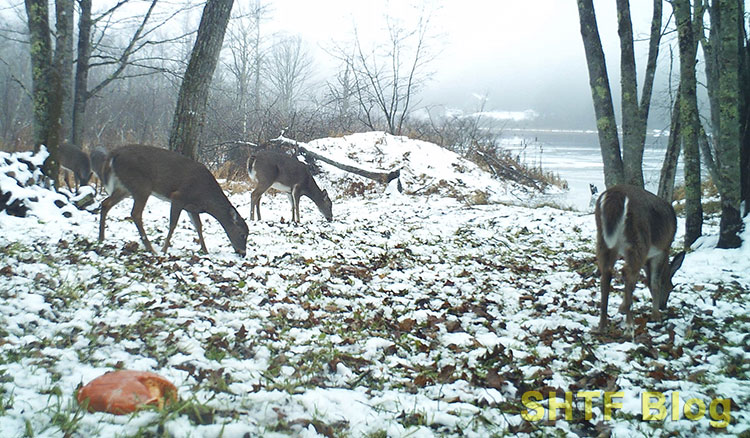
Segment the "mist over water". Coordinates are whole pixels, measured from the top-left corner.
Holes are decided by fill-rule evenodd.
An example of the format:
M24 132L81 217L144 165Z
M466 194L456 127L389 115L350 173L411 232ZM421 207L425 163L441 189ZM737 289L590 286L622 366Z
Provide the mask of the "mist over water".
M604 181L603 166L597 131L525 129L503 130L501 144L515 155L519 155L522 162L529 165L540 166L545 171L555 173L568 182L568 191L560 195L551 195L552 200L562 206L567 206L580 211L589 211L591 196L589 184L596 185L600 194L604 189ZM662 135L648 134L642 162L646 189L656 193L667 143L668 135ZM681 160L678 164L676 182L682 181L682 165Z

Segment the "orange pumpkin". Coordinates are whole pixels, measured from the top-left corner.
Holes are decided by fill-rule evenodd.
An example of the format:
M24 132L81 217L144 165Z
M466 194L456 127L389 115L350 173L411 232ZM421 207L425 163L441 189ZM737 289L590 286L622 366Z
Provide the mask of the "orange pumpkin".
M88 399L88 412L106 412L118 415L131 413L146 405L156 405L160 410L167 404L177 401L177 388L170 382L157 374L149 372L128 370L120 370L107 373L94 379L86 385L79 389L77 396L78 403L82 404Z

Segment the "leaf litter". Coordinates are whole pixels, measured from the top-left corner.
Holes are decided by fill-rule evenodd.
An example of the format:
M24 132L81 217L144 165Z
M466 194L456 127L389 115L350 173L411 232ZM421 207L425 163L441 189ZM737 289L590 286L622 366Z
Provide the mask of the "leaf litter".
M650 295L641 282L636 290L634 337L626 338L622 317L616 313L622 297L616 292L610 299L611 330L601 335L592 333L599 316L598 279L594 276L594 222L591 214L505 204L471 205L441 195L411 196L393 193L334 199L335 221L326 223L307 199L302 202L302 223L288 224L289 205L285 196L270 196L263 205L265 222L251 222L247 257L236 256L218 223L207 217L204 228L209 254L199 254L194 229L182 218L169 253L155 256L144 251L129 217L129 201L112 209L106 242L97 244L98 217L88 212L73 212L73 218L57 221L0 216L0 428L4 436L109 436L167 435L176 437L313 436L337 437L382 436L685 436L736 436L750 431L750 304L750 250L747 244L736 250L717 250L711 236L702 239L675 277L676 286L663 322L649 322ZM182 402L163 411L147 410L123 419L102 413L82 415L74 402L76 389L104 372L123 368L157 372L177 385ZM682 409L689 399L699 399L706 407L716 398L731 399L731 420L723 427L713 427L709 413L696 420L688 419ZM643 420L641 398L646 391L664 394L666 411L672 414L673 393L679 392L679 419ZM152 198L143 215L148 235L158 244L167 229L168 204ZM611 418L606 418L603 397L594 398L588 420L584 400L574 396L581 391L623 392ZM538 421L524 420L523 394L538 390L544 417ZM553 421L548 410L550 392L562 403L568 391L574 393L572 415L559 408ZM250 191L232 193L230 199L242 213L249 211Z

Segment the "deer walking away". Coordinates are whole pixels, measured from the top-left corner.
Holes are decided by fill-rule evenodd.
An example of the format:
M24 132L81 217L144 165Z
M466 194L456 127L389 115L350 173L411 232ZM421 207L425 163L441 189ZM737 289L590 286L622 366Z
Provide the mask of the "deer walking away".
M632 295L641 270L645 267L647 282L652 298L652 319L660 320L662 310L666 309L667 300L673 287L672 278L683 262L685 251L678 253L670 263L669 252L676 230L676 216L671 204L651 193L638 187L622 185L612 187L601 194L596 204L595 215L597 230L597 262L601 277L601 301L599 330L603 331L607 325L607 307L614 264L621 256L625 262L623 270L625 280L624 297L619 311L626 314L626 326L633 328L632 304Z
M225 231L234 249L238 254L245 255L248 232L248 227L235 208L229 201L214 177L204 165L176 152L151 146L139 145L127 145L114 149L106 158L101 168L103 182L110 196L101 203L99 241L104 241L106 217L110 209L125 198L131 196L134 200L131 216L138 230L145 247L151 252L155 252L145 232L142 221L142 213L151 194L171 202L169 230L161 251L166 251L182 210L187 212L198 234L201 250L207 252L202 232L202 225L199 214L207 213L216 218Z
M299 206L299 201L302 195L309 197L315 203L319 210L328 221L332 221L332 202L326 190L321 190L313 178L308 167L297 159L283 153L271 151L260 151L249 158L247 168L250 179L256 183L256 187L253 191L251 197L251 220L261 220L259 204L261 196L270 188L288 193L292 209L292 219L295 223L300 221Z

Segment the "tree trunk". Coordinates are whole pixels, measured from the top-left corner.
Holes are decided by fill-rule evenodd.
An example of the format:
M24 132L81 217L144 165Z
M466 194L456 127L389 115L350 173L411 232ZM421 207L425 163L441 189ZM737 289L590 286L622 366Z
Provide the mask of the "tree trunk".
M684 246L688 249L702 233L702 222L700 153L698 143L699 126L697 126L698 119L695 64L696 60L696 46L694 42L694 31L689 0L673 0L673 7L678 30L680 61L680 129L684 147L685 201L686 228Z
M678 95L673 107L670 125L670 134L666 152L661 171L657 195L666 201L671 204L674 196L674 187L677 165L681 147L680 128L680 94L678 89Z
M746 216L750 210L750 42L746 35L743 39L744 46L741 54L740 73L740 89L741 95L740 104L741 136L740 168L741 176L741 199L745 206L743 214Z
M645 148L648 125L648 120L650 112L650 105L652 97L660 43L662 35L662 30L663 0L654 0L649 43L649 49L642 93L639 108L639 116L636 134L638 136L637 143L640 147L640 156L641 166L638 167L642 170L642 165L643 149ZM672 186L670 192L673 191L674 179L674 175L671 182ZM671 195L669 199L671 202Z
M61 104L61 140L70 140L72 133L73 87L73 64L74 4L74 0L56 0L56 30L55 59L54 63L59 69L60 80Z
M88 84L89 62L91 50L91 35L92 21L91 16L92 0L79 0L81 10L79 22L79 29L77 57L74 90L73 108L71 134L71 142L76 145L82 145L84 126L84 119L88 97Z
M590 84L597 123L598 133L604 169L605 185L608 187L625 182L623 164L621 156L613 103L603 50L597 26L595 12L592 0L578 0L580 27L588 67Z
M197 155L197 145L205 118L205 109L211 82L219 57L225 33L233 4L233 0L208 0L203 12L196 39L180 90L173 120L169 141L169 149L180 152L189 157L195 159Z
M52 53L49 20L49 12L47 0L25 0L30 40L32 71L33 110L34 114L33 131L35 150L39 150L42 145L46 146L50 154L43 166L43 172L56 182L59 170L59 160L58 151L60 128L59 122L61 109L61 96L59 82L59 73L52 62Z
M720 8L716 11L719 15L719 48L720 52L718 68L719 74L720 130L716 146L716 157L719 179L717 183L721 197L722 214L720 224L720 237L717 247L722 248L738 248L742 242L739 236L742 226L742 222L739 209L741 196L740 175L740 151L739 84L739 54L741 46L739 36L740 17L737 0L716 1Z
M740 133L741 137L740 144L740 168L741 190L741 201L745 206L743 214L746 216L750 210L750 42L743 23L740 26L740 36L741 42L739 63L740 75ZM739 16L744 18L745 14L744 3L739 2Z
M641 138L640 131L645 129L640 119L640 110L638 105L637 84L637 78L635 62L632 25L630 15L629 0L617 0L618 20L618 32L620 40L621 56L621 81L622 127L623 131L622 148L622 154L625 182L632 185L642 188L644 184L642 166L644 144L640 142Z

